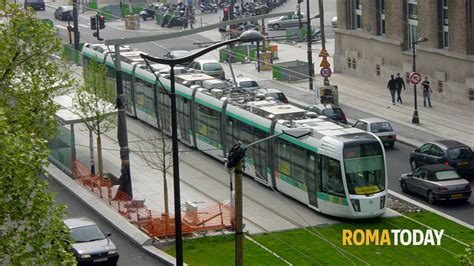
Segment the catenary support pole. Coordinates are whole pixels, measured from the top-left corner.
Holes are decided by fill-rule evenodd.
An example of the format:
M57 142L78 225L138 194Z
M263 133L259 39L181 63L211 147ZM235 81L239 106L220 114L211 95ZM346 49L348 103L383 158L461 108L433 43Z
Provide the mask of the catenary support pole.
M74 48L76 51L77 54L80 50L80 38L79 34L78 17L78 4L77 0L73 0L73 18L74 36Z
M309 90L313 90L313 83L314 69L312 57L312 32L311 28L310 9L310 1L312 0L307 0L307 28L307 50L308 64L309 84Z
M183 265L182 233L181 216L180 190L179 165L178 139L177 132L177 114L175 86L175 76L174 65L171 65L170 74L170 78L171 90L170 94L171 102L171 114L172 134L172 141L173 177L174 188L175 230L176 254L176 264L179 266Z
M117 137L120 148L121 168L120 185L118 191L128 194L130 198L134 199L133 198L131 177L129 156L128 137L127 126L126 121L125 98L122 82L121 68L120 47L117 43L115 46L115 60L116 88L117 92L116 107L118 110Z
M414 111L412 119L412 123L415 124L419 124L419 117L417 105L417 87L415 83L414 85ZM416 71L416 42L413 42L412 45L412 51L413 67L412 72L415 73Z
M236 248L235 252L235 265L239 266L243 265L243 220L242 222L243 216L243 205L242 186L243 166L242 159L236 164L234 172L235 176L235 226L236 224L235 232L236 236L235 237L235 244Z

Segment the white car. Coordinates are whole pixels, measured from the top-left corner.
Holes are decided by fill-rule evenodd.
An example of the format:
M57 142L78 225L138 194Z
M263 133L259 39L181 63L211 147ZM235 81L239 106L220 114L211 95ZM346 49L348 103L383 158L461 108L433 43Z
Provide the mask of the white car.
M371 132L375 134L381 140L383 144L388 144L389 148L393 148L395 143L397 139L396 134L391 125L390 122L380 118L365 118L357 120L353 127L355 127L365 131Z
M256 90L260 89L260 87L256 81L247 77L239 76L236 78L236 82L238 87L248 91L256 91Z

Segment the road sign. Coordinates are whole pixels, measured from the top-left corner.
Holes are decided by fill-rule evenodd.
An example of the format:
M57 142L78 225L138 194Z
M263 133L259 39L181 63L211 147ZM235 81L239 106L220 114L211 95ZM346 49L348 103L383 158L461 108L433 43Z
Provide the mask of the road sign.
M422 78L420 74L416 72L412 72L409 77L410 78L410 82L415 85L420 83Z
M319 56L320 57L328 57L329 55L326 49L324 48L320 51Z
M326 57L323 57L323 58L320 64L320 67L326 68L330 67L330 63L328 61Z
M322 69L321 67L320 73L322 77L326 78L331 76L332 72L330 68L328 67L323 67Z

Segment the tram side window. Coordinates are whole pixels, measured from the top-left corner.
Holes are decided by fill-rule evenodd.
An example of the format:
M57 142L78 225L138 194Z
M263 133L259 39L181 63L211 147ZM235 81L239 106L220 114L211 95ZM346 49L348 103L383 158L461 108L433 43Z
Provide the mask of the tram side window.
M157 97L157 112L159 112L160 122L163 124L162 129L166 131L170 132L171 126L171 109L170 104L171 106L171 101L169 97L166 93L165 89L160 86L159 85L156 89Z
M225 139L227 151L229 151L238 141L238 136L236 136L236 134L238 131L237 125L238 121L231 117L227 116L226 119L226 139Z
M325 158L323 161L324 166L323 167L323 172L324 170L322 181L322 190L328 193L341 196L345 195L343 184L341 171L340 166L340 162L334 159L330 158Z
M241 142L245 144L249 144L253 142L253 139L252 126L242 122L240 122L240 137Z
M217 111L203 105L197 104L198 119L198 123L197 128L200 135L206 136L213 141L220 144L220 113Z
M312 180L307 182L308 183L315 183L316 185L316 191L320 191L320 159L321 157L316 154L317 153L311 151L307 151L307 155L306 159L307 163L307 166L306 171L307 169L306 175L308 179Z
M144 84L143 82L145 88L144 92L145 102L145 106L149 115L155 116L154 107L154 92L153 85L145 81Z
M291 176L291 144L288 142L282 139L278 139L277 142L277 168L279 172L287 176Z
M181 136L184 140L190 141L190 133L189 131L191 126L190 117L190 103L188 99L180 96L177 96L177 102L178 122L180 130Z
M138 78L136 78L135 83L136 95L137 105L141 106L143 108L145 105L145 96L144 92L146 88L145 87L142 80Z
M306 165L305 167L306 159L306 150L296 145L293 145L292 150L292 158L291 163L292 161L293 165L292 177L296 180L302 183L304 183L304 178L306 174Z
M127 73L123 72L122 75L123 84L126 98L127 106L128 104L127 108L130 109L132 106L131 81L131 75Z

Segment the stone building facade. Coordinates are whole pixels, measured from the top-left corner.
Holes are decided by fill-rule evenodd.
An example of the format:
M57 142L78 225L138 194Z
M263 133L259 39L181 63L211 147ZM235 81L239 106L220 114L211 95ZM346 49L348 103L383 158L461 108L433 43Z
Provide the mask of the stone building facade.
M430 79L433 92L433 98L440 101L461 105L474 110L474 0L337 0L338 31L336 29L334 63L334 72L343 73L374 81L386 82L391 74L400 73L409 85L408 75L413 70L413 42L424 36L428 41L415 44L416 58L416 71ZM413 85L406 88L412 90Z

